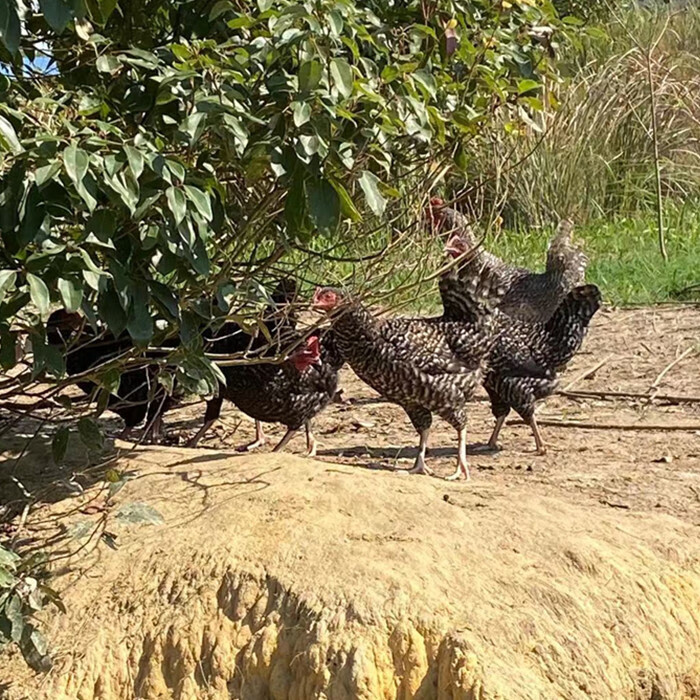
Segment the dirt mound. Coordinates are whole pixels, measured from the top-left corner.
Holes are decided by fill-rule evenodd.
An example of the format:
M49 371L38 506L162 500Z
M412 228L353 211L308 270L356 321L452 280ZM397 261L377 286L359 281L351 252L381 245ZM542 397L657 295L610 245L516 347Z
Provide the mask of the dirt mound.
M435 479L329 465L287 455L235 456L223 452L141 449L122 465L139 473L117 496L118 505L144 502L162 514L164 525L134 525L112 517L107 525L120 547L85 547L58 580L69 612L46 622L57 660L48 676L22 679L19 662L5 667L8 698L104 700L219 698L292 700L391 699L583 698L657 700L693 697L700 642L700 548L695 527L668 516L636 513L546 496L521 485L510 487L476 480L468 484L448 484ZM76 522L102 516L75 514Z

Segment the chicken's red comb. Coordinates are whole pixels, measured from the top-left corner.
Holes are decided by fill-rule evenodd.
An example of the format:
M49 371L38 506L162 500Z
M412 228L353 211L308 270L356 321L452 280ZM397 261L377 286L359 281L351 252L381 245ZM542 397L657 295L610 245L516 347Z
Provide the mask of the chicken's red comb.
M430 205L433 206L442 206L444 205L444 201L442 198L438 197L432 197L430 200Z
M306 339L306 349L317 355L321 354L320 353L320 342L318 336L311 336Z

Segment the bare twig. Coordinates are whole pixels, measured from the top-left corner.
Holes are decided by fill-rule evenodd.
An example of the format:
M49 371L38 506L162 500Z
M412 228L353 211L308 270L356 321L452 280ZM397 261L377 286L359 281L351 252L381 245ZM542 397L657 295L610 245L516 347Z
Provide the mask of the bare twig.
M539 425L545 426L567 428L574 428L588 430L609 430L632 431L686 431L691 432L700 431L700 423L682 425L674 424L647 424L643 423L637 424L595 423L589 422L581 422L573 420L553 419L538 418L537 421ZM518 420L508 421L508 425L526 425L523 421Z
M568 391L579 382L591 376L606 364L615 355L610 354L595 365L578 375L570 382L558 393L563 394Z
M649 392L651 392L658 387L659 384L669 371L689 355L694 352L697 352L693 346L687 348L683 353L670 363L660 372L654 381L649 388Z
M686 396L662 394L657 394L649 395L648 393L636 392L584 390L575 390L571 391L563 390L556 393L560 395L571 398L584 398L615 399L619 398L626 399L641 399L657 401L664 401L675 404L690 403L700 403L700 396Z

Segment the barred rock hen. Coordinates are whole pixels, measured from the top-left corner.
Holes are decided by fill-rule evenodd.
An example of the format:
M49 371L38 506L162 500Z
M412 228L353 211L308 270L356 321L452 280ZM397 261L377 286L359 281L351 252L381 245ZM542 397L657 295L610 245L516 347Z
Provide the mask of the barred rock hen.
M338 382L338 372L342 363L331 338L327 334L322 344L318 336L310 336L281 364L266 363L222 367L227 383L225 387L221 387L219 396L208 403L206 421L214 422L213 414L218 415L224 398L231 401L242 411L259 422L279 422L287 426L287 432L274 449L279 452L301 426L305 426L307 442L307 456L316 456L316 441L311 430L311 420L333 400Z
M109 362L129 351L134 346L131 339L125 332L117 338L107 330L97 334L79 314L58 310L51 314L47 323L47 341L65 356L67 376L74 376ZM175 402L158 383L154 367L138 367L121 373L118 391L109 395L107 407L121 417L126 426L120 437L126 438L134 428L146 418L146 434L151 433L155 440L160 438L163 415ZM92 380L77 381L78 386L86 395L91 395L97 386Z
M297 284L292 278L285 278L280 281L270 298L272 302L264 312L263 323L266 331L250 335L238 323L231 321L225 323L217 330L207 329L203 334L207 352L230 355L267 350L263 354L272 354L297 340L295 333L297 319L292 303L297 295ZM219 418L227 387L220 385L218 395L207 402L204 424L188 443L188 447L195 447L214 422ZM261 421L255 419L256 439L250 444L240 447L241 451L250 450L264 445L266 440ZM232 381L241 376L246 379L246 373L230 372ZM268 337L272 339L272 344L268 344ZM226 376L228 371L222 368Z
M358 376L388 400L402 406L419 435L418 453L411 473L432 474L425 462L428 438L433 413L437 413L458 431L458 468L448 479L469 478L466 451L467 402L482 379L492 334L490 298L498 297L491 278L486 278L470 286L459 287L459 303L468 315L469 321L455 321L444 318L399 318L380 320L372 315L363 305L340 290L329 287L317 289L313 299L313 307L332 315L332 327L341 357L348 362Z
M534 415L535 403L553 394L557 384L556 372L568 363L581 346L591 320L601 304L600 290L594 285L586 285L575 288L566 295L547 322L536 322L512 317L498 311L494 317L495 330L494 341L490 347L483 385L490 397L492 411L496 419L496 425L488 444L490 449L497 449L497 437L512 407L532 429L538 454L544 454L545 450ZM469 288L472 279L477 273L475 266L480 268L479 274L489 267L483 260L472 259L440 281L440 291L446 316L454 319L469 318L469 310L462 308L460 289ZM447 254L458 258L468 247L468 243L458 233L450 238L445 247Z
M484 387L489 395L496 424L488 444L490 449L498 449L497 440L502 427L512 407L532 429L538 454L545 454L546 448L541 438L534 413L536 402L551 395L558 384L557 371L565 366L579 349L587 332L590 321L601 305L601 293L596 285L585 285L572 289L546 323L524 321L504 316L499 319L496 340L489 355L488 367L484 381Z
M457 232L466 250L475 250L477 262L493 271L507 290L499 306L500 311L514 317L535 321L546 321L556 309L559 303L572 288L584 284L587 259L584 253L572 243L573 223L568 220L562 220L550 242L545 272L537 273L509 264L480 246L464 216L452 208L444 207L441 199L435 198L431 199L430 218L439 232L448 236Z

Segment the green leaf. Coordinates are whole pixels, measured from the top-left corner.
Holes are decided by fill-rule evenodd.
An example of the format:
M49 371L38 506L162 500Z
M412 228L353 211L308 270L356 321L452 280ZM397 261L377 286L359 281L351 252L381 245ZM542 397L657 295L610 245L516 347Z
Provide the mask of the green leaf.
M534 80L528 79L525 79L518 81L518 93L521 95L530 91L538 89L541 87L540 83Z
M16 577L11 573L2 567L0 565L0 591L6 590L11 588L15 586L18 581ZM2 634L0 631L0 641L2 638Z
M55 161L47 165L40 167L35 172L35 181L38 187L41 187L48 182L53 181L54 176L60 171L61 165L59 161Z
M176 225L179 225L183 220L186 214L187 208L186 199L183 191L171 185L166 191L166 196L169 208L174 217Z
M365 195L366 200L370 208L376 216L381 216L384 212L386 205L386 200L381 193L379 188L380 182L376 175L370 172L365 170L359 179L359 183Z
M185 119L180 126L180 130L189 136L189 142L190 146L194 145L200 136L204 128L204 123L206 119L206 112L194 112Z
M339 225L341 204L340 199L337 192L331 184L325 180L315 180L306 182L306 190L308 206L311 218L318 230L324 233L331 233L335 231Z
M0 325L0 365L4 370L8 370L16 365L17 357L17 333L9 331L6 325Z
M184 190L187 197L191 202L193 202L197 210L207 221L211 221L213 217L209 195L200 189L190 185L185 185Z
M63 153L63 158L65 167L68 174L71 179L76 185L82 182L87 173L89 162L88 154L83 150L74 144L72 144L65 149Z
M334 83L342 95L347 98L353 93L353 75L351 66L343 59L336 58L331 60L330 70Z
M313 60L308 60L300 65L298 77L300 91L305 92L313 90L318 84L322 76L322 67L319 61Z
M332 33L336 36L340 36L342 32L344 24L342 16L338 11L334 10L329 13L329 23Z
M132 302L127 315L127 330L136 345L140 347L147 346L153 336L154 328L153 320L150 313L148 287L145 281L140 280L131 284L130 287Z
M5 606L5 615L11 624L11 639L16 643L20 642L24 629L24 619L22 613L22 605L19 597L15 592L9 599Z
M360 214L345 187L335 180L330 180L331 184L337 193L340 201L341 214L355 222L361 221L362 218Z
M435 99L437 86L434 77L428 70L421 69L416 71L412 74L413 78L424 88L429 97Z
M21 27L15 3L5 0L0 5L0 39L10 53L14 55L17 53L19 47Z
M14 289L16 284L17 274L14 270L2 270L0 273L0 304L2 303L7 293L10 289Z
M66 311L71 312L77 311L80 307L83 297L83 289L72 280L70 279L59 278L57 283L58 289Z
M52 441L52 453L55 464L61 464L64 460L68 444L70 432L67 427L60 427L56 433Z
M89 450L98 452L103 450L104 446L104 436L98 424L92 418L84 417L78 421L78 431L81 440Z
M13 571L16 570L17 565L20 560L20 556L13 551L10 550L1 545L0 546L0 566Z
M100 316L104 321L114 336L117 337L125 330L127 319L126 313L120 302L119 297L110 284L108 289L99 295L98 302L98 311Z
M10 122L4 117L0 115L0 147L4 150L16 154L22 153L24 149L20 143L14 128Z
M30 296L32 301L38 309L41 316L43 317L48 316L50 301L49 291L45 283L38 277L31 273L27 273L27 281L29 286Z
M96 67L99 72L113 74L121 68L121 62L115 56L109 55L101 55L96 62Z
M39 0L39 6L47 22L53 30L60 34L73 17L72 9L69 3L64 0Z
M142 153L133 147L126 145L124 148L131 170L136 180L138 180L144 169L144 157Z
M309 104L305 102L292 102L293 115L293 119L295 126L299 127L308 122L311 115L311 108Z
M154 525L162 525L165 521L161 514L154 508L148 504L137 502L122 505L115 513L115 517L125 522L135 524L140 523Z

